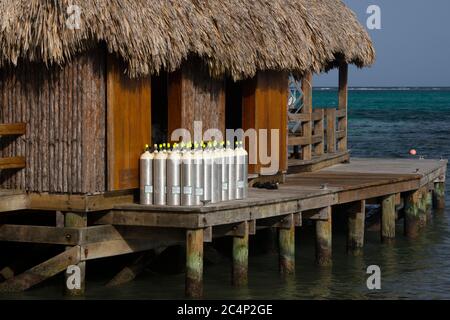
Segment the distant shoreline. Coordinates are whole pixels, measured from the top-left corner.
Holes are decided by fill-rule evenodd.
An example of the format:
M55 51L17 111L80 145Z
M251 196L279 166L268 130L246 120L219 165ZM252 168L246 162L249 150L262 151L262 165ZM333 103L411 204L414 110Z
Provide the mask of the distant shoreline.
M450 91L450 87L404 87L395 86L391 87L349 87L349 91ZM322 91L337 91L337 87L314 87L313 90Z

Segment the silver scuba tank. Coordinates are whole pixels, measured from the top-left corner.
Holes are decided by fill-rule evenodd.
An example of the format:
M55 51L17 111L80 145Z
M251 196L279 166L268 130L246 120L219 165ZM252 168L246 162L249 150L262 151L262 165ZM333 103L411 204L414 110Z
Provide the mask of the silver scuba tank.
M221 198L221 175L222 177L221 168L222 170L221 165L217 148L217 144L214 140L213 146L212 153L211 186L211 203L216 203L220 202Z
M228 201L229 199L228 185L229 167L226 160L226 155L224 147L224 143L222 143L221 146L219 156L221 168L221 201Z
M242 142L238 142L236 146L235 152L236 158L236 177L237 181L236 188L236 199L243 199L247 197L248 187L248 168L247 161L248 155L246 151L243 147Z
M181 154L177 148L177 146L175 143L173 150L168 154L167 161L167 205L178 206L181 204Z
M167 153L160 150L159 152L155 151L153 163L153 177L154 181L153 185L154 191L153 196L154 194L154 201L153 201L155 205L166 205L166 169Z
M148 151L148 145L146 145L146 151L141 155L140 160L140 204L145 205L149 205L153 204L153 161L154 155Z
M227 142L227 147L225 152L226 156L226 160L229 168L228 179L228 186L229 200L235 200L236 198L236 168L235 153L231 146L230 142L228 140Z
M204 195L204 177L203 156L203 152L201 149L201 145L199 148L199 145L195 144L195 149L193 157L194 157L194 176L195 174L194 182L194 205L199 206L203 203L202 202Z
M188 144L187 149L183 151L181 159L181 194L182 192L181 199L181 204L184 206L194 206L194 194L195 180L194 163L194 159L190 144Z
M203 154L204 179L204 186L203 184L204 191L204 195L202 200L206 202L211 201L212 191L211 185L212 179L212 159L211 144L208 144L208 147L204 149Z

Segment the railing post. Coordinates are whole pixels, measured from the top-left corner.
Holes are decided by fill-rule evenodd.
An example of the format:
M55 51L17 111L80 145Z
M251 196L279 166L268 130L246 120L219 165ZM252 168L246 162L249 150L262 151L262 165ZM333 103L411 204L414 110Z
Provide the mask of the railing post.
M338 110L345 110L345 115L339 118L338 125L338 130L346 132L344 136L339 138L337 143L339 151L347 151L347 118L348 96L348 63L342 62L339 68L339 81L338 104Z
M314 145L314 153L317 157L324 154L324 110L322 109L317 109L315 112L320 115L320 119L318 120L314 120L313 122L314 136L319 136L321 137L321 141Z
M312 114L312 83L313 79L311 71L305 74L302 80L303 103L303 107L301 112L305 114ZM302 160L312 160L312 144L302 145ZM302 137L311 137L312 133L312 121L306 121L302 123Z
M327 139L327 152L330 153L334 153L336 150L336 109L332 108L328 108L330 109L326 109L327 135L326 133Z

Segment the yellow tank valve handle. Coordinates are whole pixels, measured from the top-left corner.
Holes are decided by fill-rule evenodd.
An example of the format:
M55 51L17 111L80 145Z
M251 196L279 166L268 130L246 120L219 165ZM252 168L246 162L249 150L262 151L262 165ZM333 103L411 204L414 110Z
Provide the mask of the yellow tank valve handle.
M171 146L170 142L169 144L168 142L167 145L168 150L170 150Z
M227 140L226 144L228 149L229 148L231 147L231 144L229 140Z

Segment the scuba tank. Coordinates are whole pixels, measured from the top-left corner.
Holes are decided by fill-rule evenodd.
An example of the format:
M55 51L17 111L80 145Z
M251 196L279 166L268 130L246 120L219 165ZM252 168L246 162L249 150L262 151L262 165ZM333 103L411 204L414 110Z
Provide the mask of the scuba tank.
M211 201L212 191L211 185L212 179L212 154L211 147L212 147L211 143L208 143L208 147L205 148L203 152L203 156L204 178L204 186L203 184L204 191L204 195L202 200L206 202Z
M221 175L222 177L221 170L221 165L219 157L219 153L217 149L217 143L215 140L212 145L213 146L211 154L212 161L211 172L211 203L216 203L220 202L221 198Z
M194 205L200 206L204 196L204 176L203 155L202 146L194 142L194 155L193 153L194 161L194 177L195 175L194 182Z
M169 151L167 159L167 205L178 206L181 204L181 153L179 152L177 144L174 144L172 151ZM167 147L170 148L170 143Z
M235 153L231 146L230 142L228 140L227 142L227 147L225 153L226 158L226 162L229 168L228 177L228 192L229 200L235 200L236 198L236 168Z
M194 182L195 177L194 172L194 159L193 154L191 150L191 143L188 143L185 150L182 152L181 163L181 193L182 191L181 200L181 204L184 206L190 206L194 205L194 188L195 180Z
M145 205L149 205L153 204L153 160L154 156L149 150L149 146L146 144L144 153L140 156L140 204Z
M235 153L236 157L236 177L237 181L236 188L236 199L242 199L247 198L248 192L248 155L247 151L243 147L243 143L239 141L236 145Z
M226 154L224 146L224 142L222 142L219 151L218 157L220 162L221 170L220 189L221 187L221 201L228 201L229 199L228 186L229 166L227 163L226 158Z
M162 145L160 145L160 151L155 150L154 155L153 165L154 191L154 205L166 205L166 169L167 153L162 150Z

